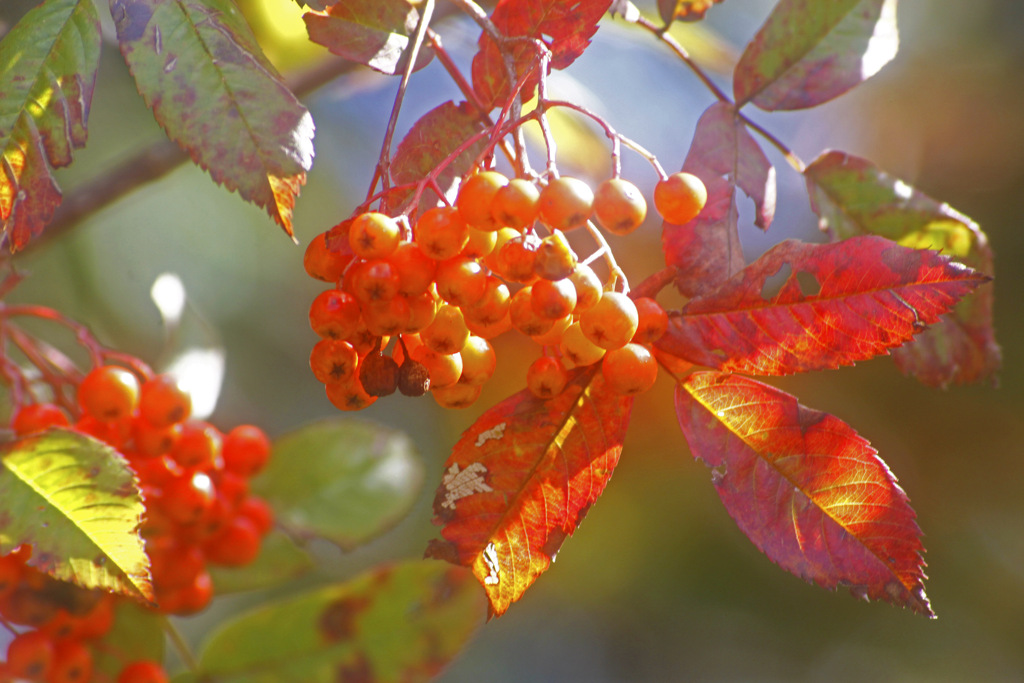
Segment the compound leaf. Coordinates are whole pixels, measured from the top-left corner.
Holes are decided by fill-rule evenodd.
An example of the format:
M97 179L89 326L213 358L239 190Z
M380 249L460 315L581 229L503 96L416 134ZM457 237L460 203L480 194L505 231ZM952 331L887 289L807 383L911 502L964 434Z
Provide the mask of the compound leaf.
M491 15L491 21L501 34L508 37L526 37L542 40L552 53L551 68L566 69L585 51L597 29L600 18L610 7L613 0L578 0L572 3L559 0L500 0ZM473 86L485 108L500 106L510 97L511 89L505 59L494 40L484 31L479 40L479 49L472 62ZM537 50L525 42L509 46L517 80L522 79L537 61ZM532 98L539 76L534 72L524 83L521 93L524 101Z
M566 537L571 535L604 488L618 462L633 400L608 391L599 372L591 370L580 373L558 397L544 401L523 390L490 409L460 438L446 464L446 471L434 500L435 523L442 526L444 541L432 540L426 555L471 568L488 595L491 615L502 615L550 565Z
M313 160L313 120L264 55L241 14L231 0L110 0L120 46L138 89L165 132L219 183L264 209L292 237L292 208Z
M312 423L276 440L273 455L266 469L252 483L252 490L272 504L279 525L296 537L323 537L349 549L375 538L401 519L413 503L422 483L422 466L410 439L402 433L368 422L339 418Z
M875 74L897 54L899 42L896 20L896 0L781 0L741 56L734 73L734 96L738 107L750 102L765 110L790 110L813 107L839 96Z
M33 552L28 564L56 578L89 589L103 589L150 602L154 601L148 562L138 528L144 509L133 471L122 456L102 442L70 430L54 429L7 443L0 450L0 554L5 554L23 544L31 544Z
M795 575L829 589L845 586L857 597L886 600L930 617L934 616L924 591L921 533L906 496L874 448L845 423L831 415L804 407L791 395L751 379L715 372L699 372L688 377L676 390L677 417L694 457L711 467L713 483L729 514L754 544L774 562Z
M993 256L985 235L973 220L881 170L870 161L832 150L824 154L807 167L804 172L813 210L820 218L820 227L834 239L864 234L877 234L896 241L905 246L937 250L982 273L992 275L994 271ZM986 286L960 304L911 342L893 351L894 360L901 371L931 386L946 386L951 383L975 382L994 377L1001 364L1001 350L995 339L993 324L993 287Z
M332 6L325 12L308 12L303 17L310 40L327 48L333 53L389 75L402 73L405 68L406 54L419 19L419 14L410 0L345 0ZM428 65L433 52L422 49L416 63L416 70Z
M41 233L61 201L61 194L50 168L68 166L72 161L72 150L84 146L87 135L86 125L98 68L101 37L98 15L91 0L48 0L29 12L0 42L0 226L8 246L13 251L23 248L33 237Z
M431 680L461 649L482 622L483 601L468 571L423 560L379 567L342 584L317 589L241 614L224 623L211 635L201 653L198 679L208 683L277 683L281 681L302 681L306 683L333 683L337 681L372 681L382 683L408 683Z
M860 236L829 244L807 244L790 239L778 244L711 294L690 300L670 321L669 330L657 344L662 350L692 362L721 370L770 375L780 375L839 367L872 357L904 343L948 312L963 296L990 278L933 251L905 247L878 236ZM781 278L777 294L770 294L771 287Z

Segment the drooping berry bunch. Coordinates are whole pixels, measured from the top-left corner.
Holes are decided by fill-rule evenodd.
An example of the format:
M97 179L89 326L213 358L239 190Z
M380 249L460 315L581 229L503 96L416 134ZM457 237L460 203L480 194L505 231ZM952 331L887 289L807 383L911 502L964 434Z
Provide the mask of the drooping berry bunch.
M159 613L184 615L201 611L214 596L208 565L239 566L253 561L274 521L268 504L248 491L248 480L264 466L270 454L270 441L259 428L244 424L224 434L207 422L191 418L191 400L170 375L146 376L141 384L136 374L118 365L99 365L86 374L77 388L77 411L68 411L54 403L28 403L15 411L10 425L18 437L53 427L68 428L104 441L126 457L137 478L146 508L140 531L144 537ZM0 612L6 623L29 629L16 634L7 652L4 673L19 679L52 683L91 680L92 660L89 642L109 631L113 618L113 597L59 582L26 566L32 547L24 546L0 560ZM127 662L117 683L143 683L168 680L158 662Z
M635 184L618 177L602 182L595 191L578 177L555 177L544 184L483 169L464 179L454 203L426 209L414 221L368 210L339 223L313 240L305 252L305 268L312 277L336 285L314 298L308 315L312 329L321 338L311 351L310 364L315 377L325 385L328 399L341 410L358 410L397 390L414 397L429 392L444 407L466 407L474 402L495 369L496 356L490 340L512 328L536 341L544 351L527 371L527 386L540 398L556 397L564 388L573 368L601 363L601 371L612 390L628 395L650 389L659 370L650 346L666 330L668 319L665 310L651 297L630 297L624 275L616 265L604 282L589 264L596 257L614 260L595 222L608 233L627 236L645 221L648 204ZM708 197L701 179L686 172L662 178L654 190L655 207L664 219L681 225L697 217ZM579 260L566 235L585 227L600 245L590 260Z

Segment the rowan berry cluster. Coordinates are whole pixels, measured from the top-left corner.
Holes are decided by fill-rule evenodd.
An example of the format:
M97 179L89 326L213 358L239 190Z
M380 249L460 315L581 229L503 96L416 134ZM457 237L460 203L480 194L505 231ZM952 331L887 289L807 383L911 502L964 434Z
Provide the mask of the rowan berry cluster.
M429 392L444 407L466 407L474 402L495 369L496 357L490 340L513 328L537 342L544 352L527 371L527 385L538 398L552 398L562 392L575 368L599 363L610 389L626 395L645 391L654 383L659 369L650 346L667 329L668 314L652 297L631 298L614 276L604 283L587 261L579 260L566 235L585 226L596 233L595 221L607 233L627 236L645 221L648 204L635 184L618 177L603 181L595 192L580 178L556 177L541 187L533 181L483 169L462 182L454 204L426 209L414 222L368 210L338 224L311 241L303 259L309 276L336 285L314 298L309 313L310 326L321 339L314 345L309 361L315 377L325 385L328 399L341 410L358 410L397 390L414 397ZM708 197L702 181L689 173L679 173L659 181L654 193L655 207L665 220L683 224L697 217Z
M126 457L138 480L146 510L140 529L149 558L158 612L183 615L201 611L213 597L213 586L207 565L238 566L252 562L274 521L267 502L249 493L247 481L265 465L270 453L270 441L259 428L244 424L224 434L207 422L191 418L191 399L169 375L150 376L140 383L135 373L116 365L100 365L86 374L77 389L78 414L71 416L55 403L30 403L14 412L10 428L20 437L53 427L68 428L104 441ZM24 545L0 560L0 614L8 624L26 628L12 639L0 675L23 680L66 683L92 680L92 653L88 644L106 633L113 623L114 597L57 581L25 565L33 549ZM147 661L127 662L116 683L155 683L168 680L160 664Z

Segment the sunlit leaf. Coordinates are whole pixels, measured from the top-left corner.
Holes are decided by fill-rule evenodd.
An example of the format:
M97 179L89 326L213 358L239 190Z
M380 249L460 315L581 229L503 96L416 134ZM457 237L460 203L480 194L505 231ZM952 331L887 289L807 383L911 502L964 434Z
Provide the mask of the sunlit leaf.
M94 657L94 681L115 681L118 675L128 662L146 659L153 661L162 662L164 657L165 637L163 626L164 617L153 611L124 600L118 600L116 604L113 624L110 630L90 648Z
M392 177L396 185L419 182L433 172L439 165L472 137L483 129L481 121L471 106L464 102L457 105L453 101L448 101L427 112L414 124L398 146L392 161ZM455 181L471 169L474 161L487 142L482 137L476 142L471 144L436 175L437 185L448 194L455 186ZM411 190L394 191L386 197L386 209L396 213L412 194ZM420 208L427 208L436 204L437 198L428 188Z
M834 151L824 154L806 168L805 173L812 208L819 216L822 229L836 239L862 234L878 234L910 247L935 249L987 275L994 275L993 256L986 237L973 220L884 172L868 160ZM994 377L1001 364L1001 350L995 339L993 324L993 289L990 284L962 301L958 306L910 343L892 352L895 362L902 371L931 386L978 381Z
M263 539L258 556L249 564L239 567L209 567L216 594L221 595L228 593L253 590L280 585L309 571L313 566L313 561L307 553L296 545L285 533L273 532Z
M712 468L712 481L730 515L745 534L771 560L795 575L829 589L846 586L857 597L883 600L934 617L924 590L921 533L908 499L875 449L849 426L833 416L803 406L790 394L747 378L714 372L699 372L688 377L676 390L676 413L693 455Z
M43 230L61 201L61 194L50 169L66 166L72 162L72 150L84 146L87 135L86 127L99 61L101 36L98 16L92 0L47 0L29 12L0 42L0 227L8 247L13 251L23 247Z
M830 244L806 244L791 239L780 243L715 291L688 302L680 312L671 316L668 332L657 343L664 350L689 361L721 370L776 375L834 368L881 354L907 341L954 307L958 300L989 278L932 250L906 248L878 236L861 236Z
M235 4L229 0L110 0L120 47L135 80L136 86L167 135L190 154L191 158L218 182L264 209L292 236L292 208L313 160L313 120L303 105L295 98L264 54Z
M123 457L102 442L69 430L55 429L9 442L0 449L0 554L6 554L21 544L30 544L34 550L28 564L56 578L86 588L99 588L151 602L153 598L148 561L138 529L144 507L133 472Z
M708 202L699 216L685 225L663 224L663 246L667 263L677 267L676 287L685 295L692 296L711 291L742 268L744 261L738 231L737 187L755 203L755 225L767 230L774 216L776 197L775 170L730 105L717 102L707 109L698 121L693 140L682 169L701 178L708 189Z
M812 107L839 96L875 74L897 55L899 41L896 20L896 0L780 0L762 27L748 45L735 69L733 86L736 103L741 106L749 101L766 110L791 110Z
M633 398L615 395L606 388L599 372L591 370L580 373L562 394L545 402L527 391L517 393L486 412L459 440L445 465L446 469L434 501L435 523L443 526L444 541L432 540L426 555L471 568L487 593L492 615L501 615L547 569L567 536L571 535L604 488L619 460Z
M552 51L551 68L565 69L575 61L589 45L598 27L598 22L611 5L612 0L579 0L570 3L559 0L499 0L491 16L492 23L504 36L540 39ZM472 62L473 87L486 107L501 106L508 98L511 91L505 60L493 39L484 31L479 40L479 50ZM512 54L517 80L521 78L536 64L538 55L533 47L524 42L506 47ZM535 71L525 82L522 91L523 100L532 98L539 76Z
M406 54L419 19L419 14L410 0L342 0L323 13L311 12L303 16L310 40L326 47L333 53L387 74L403 73L407 61ZM430 50L421 50L415 68L420 69L428 64L433 54Z
M420 489L423 476L421 463L409 438L400 432L364 421L338 418L310 424L276 440L273 455L265 470L252 483L252 490L272 504L279 524L296 537L323 537L348 548L367 542L385 531L405 515Z
M484 602L469 572L433 562L413 561L391 566L383 566L341 584L313 590L236 616L219 627L209 638L201 652L199 678L206 683L279 683L283 681L301 681L305 683L335 683L341 681L372 681L376 683L411 683L429 680L458 653L479 626L484 612Z

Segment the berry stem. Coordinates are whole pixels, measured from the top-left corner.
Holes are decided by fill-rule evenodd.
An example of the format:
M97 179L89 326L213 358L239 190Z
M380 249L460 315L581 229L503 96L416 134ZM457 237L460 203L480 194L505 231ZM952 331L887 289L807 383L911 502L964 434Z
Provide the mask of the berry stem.
M182 661L191 673L197 674L200 670L198 661L180 632L169 618L165 614L161 618L162 627Z
M385 191L389 188L390 182L391 148L399 116L411 75L415 68L416 62L433 14L435 0L425 0L422 7L412 45L406 54L407 60L388 122L386 131L378 163L367 194L372 196L379 179Z
M620 283L620 292L628 294L630 290L628 279L625 273L617 263L612 250L610 246L607 242L603 234L592 221L587 221L586 226L587 231L598 244L599 246L597 253L603 257L610 270L610 278L614 288L616 280Z

